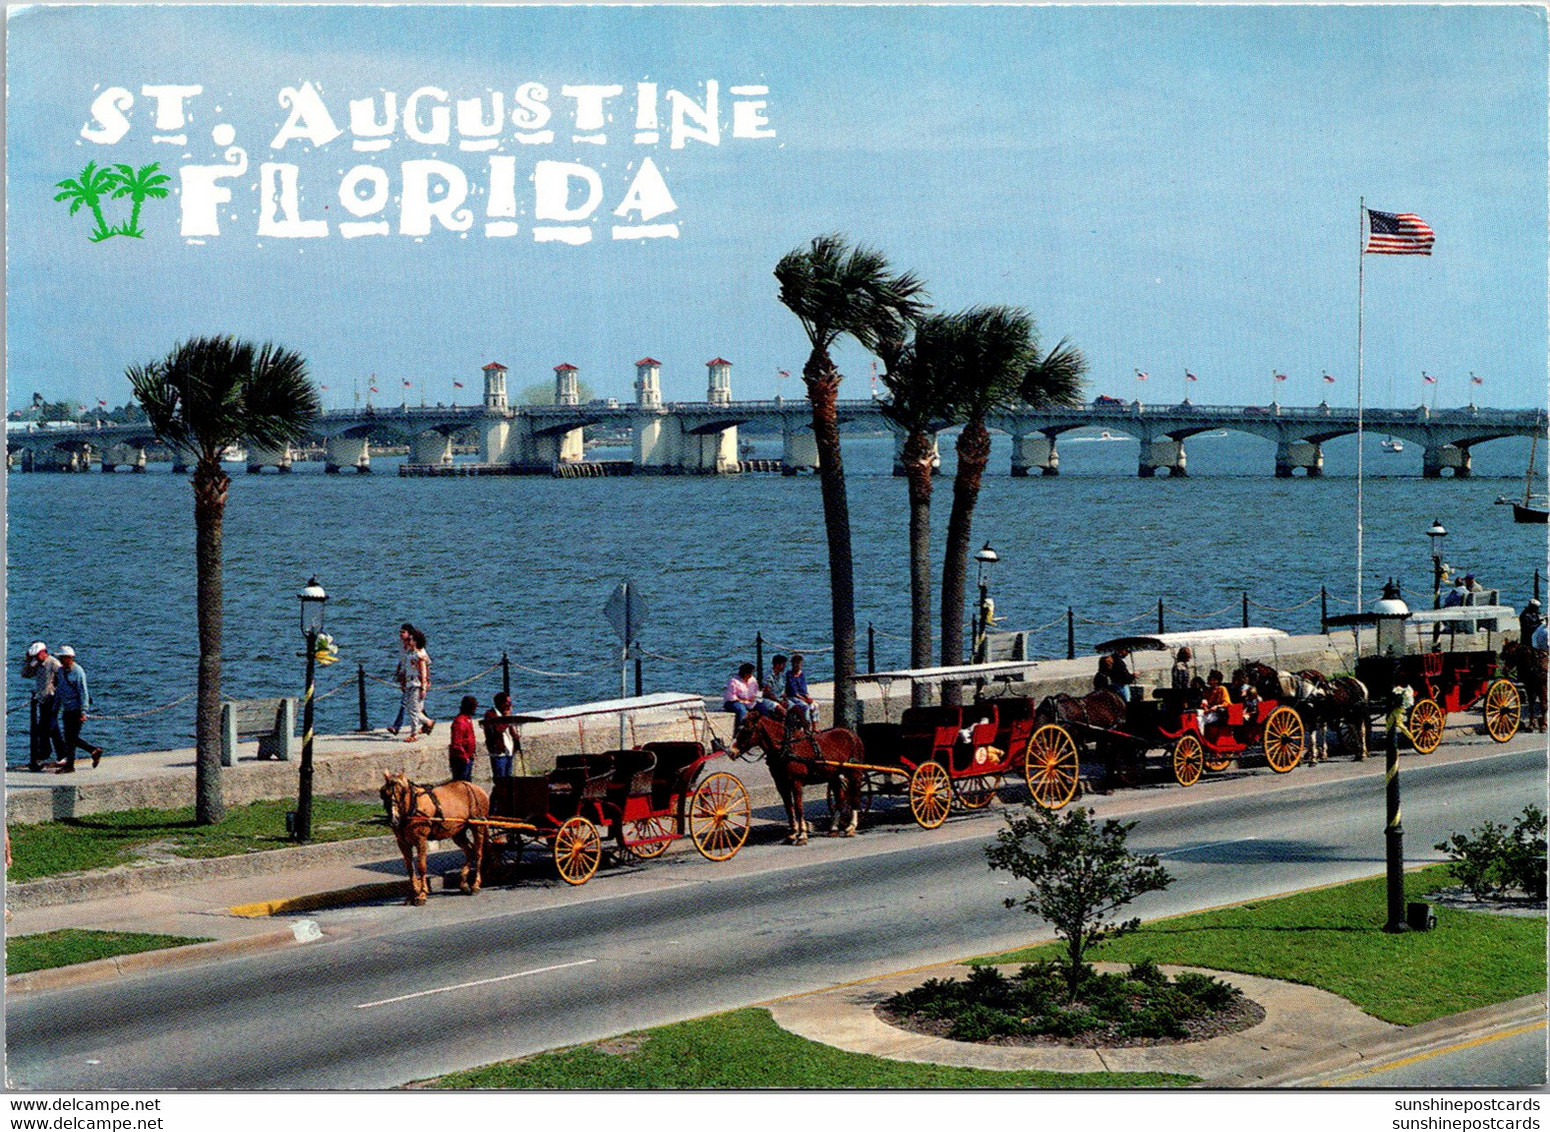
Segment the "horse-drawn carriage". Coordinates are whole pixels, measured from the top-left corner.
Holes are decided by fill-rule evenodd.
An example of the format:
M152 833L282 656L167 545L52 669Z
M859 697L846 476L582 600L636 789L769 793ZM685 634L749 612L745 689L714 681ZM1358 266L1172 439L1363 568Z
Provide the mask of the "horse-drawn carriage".
M1403 627L1415 629L1417 652L1398 655L1377 655L1358 657L1355 675L1376 696L1369 711L1381 714L1396 689L1409 703L1403 709L1402 727L1417 754L1431 754L1440 745L1449 716L1480 710L1486 734L1500 744L1515 736L1523 717L1524 689L1505 672L1500 653L1488 645L1499 624L1514 618L1514 611L1508 606L1473 606L1410 613ZM1474 633L1478 627L1487 632L1488 647L1456 648L1460 628L1468 633L1471 646L1477 643ZM1372 615L1339 617L1340 624L1371 623ZM1444 634L1449 647L1442 648Z

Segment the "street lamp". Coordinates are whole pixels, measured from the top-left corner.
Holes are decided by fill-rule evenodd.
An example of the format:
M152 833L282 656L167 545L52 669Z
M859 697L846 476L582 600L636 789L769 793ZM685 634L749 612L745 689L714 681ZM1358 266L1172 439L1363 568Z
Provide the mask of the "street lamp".
M1438 520L1435 520L1427 532L1431 545L1434 569L1434 610L1441 607L1441 588L1445 573L1445 564L1442 558L1443 541L1447 535L1447 531Z
M975 622L971 655L978 659L983 645L985 652L984 659L988 661L988 629L994 621L994 607L988 594L988 587L991 570L1001 559L988 540L979 552L975 554L978 572L977 579L979 595L978 606Z
M328 596L314 575L297 596L300 604L300 627L305 639L306 657L303 735L298 804L293 833L299 842L310 841L312 809L315 686L314 682L317 647L324 623L324 613Z
M1405 912L1403 865L1403 832L1401 813L1397 732L1404 709L1402 699L1395 697L1387 714L1386 743L1386 823L1385 827L1387 920L1383 930L1391 934L1408 931ZM1396 583L1391 578L1384 588L1382 598L1373 607L1379 655L1395 658L1403 654L1404 624L1410 613ZM1389 689L1384 689L1384 694L1391 695L1398 678L1398 659L1390 663ZM1445 532L1435 522L1433 529L1439 539Z

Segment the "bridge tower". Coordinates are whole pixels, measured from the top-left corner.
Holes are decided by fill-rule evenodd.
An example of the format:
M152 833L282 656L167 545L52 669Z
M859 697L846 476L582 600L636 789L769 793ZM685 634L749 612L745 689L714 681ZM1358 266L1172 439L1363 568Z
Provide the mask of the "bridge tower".
M712 405L726 406L731 403L731 385L730 372L732 363L718 356L707 363L708 373L707 402Z
M635 385L637 406L644 408L660 408L662 403L660 387L660 372L661 362L648 356L636 362L637 378Z
M484 405L487 410L505 411L508 407L508 398L506 384L507 367L498 362L490 362L483 367L484 383Z
M554 404L558 406L574 406L579 404L579 368L569 363L562 363L554 368L555 378L555 393Z

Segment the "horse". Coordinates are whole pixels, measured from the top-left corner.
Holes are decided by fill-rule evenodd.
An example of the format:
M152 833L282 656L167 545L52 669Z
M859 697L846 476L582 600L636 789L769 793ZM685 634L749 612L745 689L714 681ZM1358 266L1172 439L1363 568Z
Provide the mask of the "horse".
M1545 732L1546 726L1547 671L1550 671L1550 653L1524 645L1520 642L1509 640L1503 644L1501 656L1502 667L1509 676L1516 679L1523 689L1522 719L1524 730Z
M473 822L490 817L490 799L483 789L467 781L453 781L430 787L414 784L405 774L384 771L384 781L379 794L405 863L411 883L411 893L406 905L425 905L429 894L427 859L428 841L450 838L465 852L465 863L459 875L459 891L472 896L481 888L481 871L487 827Z
M1087 727L1110 731L1126 731L1127 703L1115 692L1105 687L1081 697L1058 693L1046 697L1036 706L1033 719L1035 728L1048 724L1076 724L1072 731L1080 749L1084 745L1082 737ZM1137 767L1120 765L1120 754L1130 754L1134 763L1137 756L1144 759L1144 750L1131 749L1125 752L1106 736L1100 736L1097 742L1097 758L1104 775L1095 789L1103 794L1109 792L1106 783L1109 772L1113 772L1116 778L1126 778Z
M807 784L826 783L839 785L839 805L830 834L851 837L856 835L864 770L844 765L864 761L865 753L860 736L844 728L834 728L816 732L788 730L786 724L761 713L751 713L734 736L732 757L741 758L755 748L761 749L786 809L789 831L785 844L807 844L809 832L803 809L803 790Z
M1328 746L1325 732L1334 722L1328 701L1327 680L1321 673L1311 669L1294 672L1275 669L1261 662L1251 660L1234 673L1233 682L1235 686L1244 681L1252 687L1261 699L1294 705L1306 728L1308 743L1308 764L1328 760Z

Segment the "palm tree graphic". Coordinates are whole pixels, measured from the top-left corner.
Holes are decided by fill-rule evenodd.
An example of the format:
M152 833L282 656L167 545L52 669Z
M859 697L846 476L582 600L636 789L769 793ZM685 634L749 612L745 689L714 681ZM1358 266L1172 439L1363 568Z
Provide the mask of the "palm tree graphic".
M117 177L107 169L98 169L94 160L86 165L77 180L65 179L55 185L63 191L56 195L54 201L70 201L70 215L75 215L83 205L90 209L96 221L97 229L88 237L94 242L99 242L117 234L117 230L108 227L101 211L101 203L103 196L113 191L117 183Z
M115 164L113 173L109 174L115 185L112 195L115 200L128 195L132 203L132 210L128 224L113 233L142 239L144 234L138 223L142 204L147 199L160 199L168 196L168 189L164 187L170 180L169 176L159 173L159 163L153 162L136 170L127 164Z

